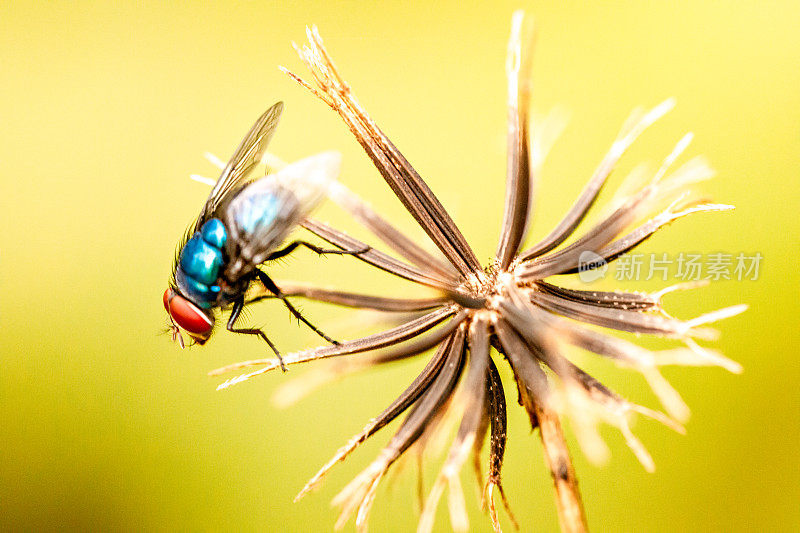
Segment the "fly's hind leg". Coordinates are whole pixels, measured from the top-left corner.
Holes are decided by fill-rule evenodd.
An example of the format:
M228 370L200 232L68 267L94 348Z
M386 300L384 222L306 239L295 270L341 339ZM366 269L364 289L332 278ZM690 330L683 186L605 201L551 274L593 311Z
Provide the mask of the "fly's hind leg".
M363 249L353 251L340 249L325 249L311 243L299 240L289 243L288 245L281 249L271 253L266 260L278 259L286 256L295 251L298 247L303 246L315 252L320 255L359 255L368 251L372 248L366 244Z
M287 371L280 353L276 347L261 329L255 328L236 328L234 325L240 314L244 306L244 297L242 296L234 302L230 316L226 328L229 331L236 333L259 336L263 340L265 341L277 357L283 372Z
M339 344L338 342L328 336L309 321L290 303L286 296L282 293L280 289L267 274L260 270L256 269L256 275L266 289L273 293L277 298L281 299L284 304L287 308L296 318L302 322L318 335L330 343L335 345Z

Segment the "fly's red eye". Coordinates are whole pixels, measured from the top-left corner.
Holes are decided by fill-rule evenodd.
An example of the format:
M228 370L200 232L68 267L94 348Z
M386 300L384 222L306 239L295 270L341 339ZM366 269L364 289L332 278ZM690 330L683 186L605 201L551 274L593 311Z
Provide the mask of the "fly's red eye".
M163 304L165 309L168 313L170 312L170 308L169 303L172 298L174 293L173 289L169 288L164 292L163 299Z
M196 306L171 289L167 289L164 294L164 303L165 307L176 324L191 335L195 335L202 338L209 335L213 327L214 323L213 319Z

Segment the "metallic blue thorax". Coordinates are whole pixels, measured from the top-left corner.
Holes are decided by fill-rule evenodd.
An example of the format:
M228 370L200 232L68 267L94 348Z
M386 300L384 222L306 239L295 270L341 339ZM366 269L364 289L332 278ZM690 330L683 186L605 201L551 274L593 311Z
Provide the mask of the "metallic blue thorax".
M179 289L186 297L201 308L209 308L214 305L221 289L216 283L223 261L223 252L228 236L227 231L221 220L214 218L205 223L200 230L189 239L181 251L176 276L176 281Z

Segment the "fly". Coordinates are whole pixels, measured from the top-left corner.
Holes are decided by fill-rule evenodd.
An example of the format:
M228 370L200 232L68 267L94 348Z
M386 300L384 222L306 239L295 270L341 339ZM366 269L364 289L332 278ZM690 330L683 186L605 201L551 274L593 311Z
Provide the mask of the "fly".
M200 214L190 227L176 254L169 287L163 294L163 304L170 317L172 337L184 346L181 329L197 343L203 345L212 335L218 311L230 307L231 313L225 329L231 332L257 336L264 340L280 359L280 352L261 329L237 327L236 323L245 305L245 294L252 283L259 282L286 306L293 315L328 342L336 343L305 318L287 299L276 284L260 267L265 263L288 255L299 246L304 246L320 254L352 254L363 253L341 250L325 250L305 241L294 241L279 249L282 242L322 199L329 183L338 176L342 156L335 152L324 152L287 165L276 173L254 179L249 176L261 160L283 110L283 102L278 102L261 115L242 141L215 184Z

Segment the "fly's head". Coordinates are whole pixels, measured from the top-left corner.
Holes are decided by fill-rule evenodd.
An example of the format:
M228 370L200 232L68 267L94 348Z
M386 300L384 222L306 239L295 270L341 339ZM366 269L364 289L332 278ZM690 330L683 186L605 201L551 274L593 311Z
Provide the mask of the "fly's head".
M175 289L171 287L164 292L163 299L164 306L169 316L170 325L169 326L173 340L179 342L181 347L185 347L182 332L190 336L194 343L202 345L208 340L212 333L215 322L215 318L212 312L202 309L183 296Z

